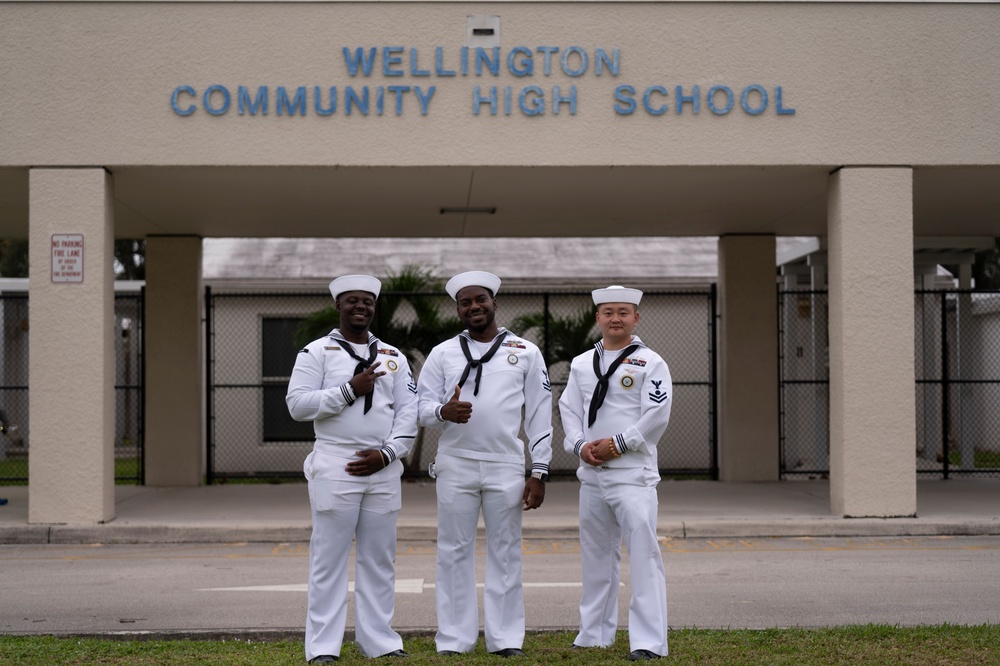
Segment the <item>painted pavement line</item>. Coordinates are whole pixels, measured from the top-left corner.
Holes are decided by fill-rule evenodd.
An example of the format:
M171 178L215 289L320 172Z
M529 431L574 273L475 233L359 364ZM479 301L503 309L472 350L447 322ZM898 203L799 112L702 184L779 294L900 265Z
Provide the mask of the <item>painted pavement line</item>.
M200 588L196 591L209 592L307 592L308 587L306 583L234 587ZM420 594L426 589L435 589L435 583L425 583L423 578L416 579L396 579L395 584L395 593L400 594ZM523 582L523 588L578 588L582 586L581 582L572 582ZM355 584L352 580L349 584L349 591L353 592ZM484 583L478 583L477 588L484 588ZM620 587L624 587L624 583L620 583Z

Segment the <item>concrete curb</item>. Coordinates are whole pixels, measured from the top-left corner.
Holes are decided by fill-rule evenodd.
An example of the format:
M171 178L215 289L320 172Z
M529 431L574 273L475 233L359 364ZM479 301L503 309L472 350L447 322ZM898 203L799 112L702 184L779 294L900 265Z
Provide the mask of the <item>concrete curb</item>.
M1000 535L1000 518L984 519L920 519L916 518L856 519L830 517L810 519L666 521L659 524L658 534L665 538L863 537L949 536L985 536ZM310 526L265 525L227 526L211 525L126 525L104 524L95 526L37 525L0 527L0 544L14 545L43 544L94 544L237 543L241 542L282 543L308 542L311 534ZM521 535L526 540L576 540L580 535L576 524L525 527ZM399 526L397 537L399 541L436 541L437 527L432 525ZM480 527L479 536L484 537L484 530Z

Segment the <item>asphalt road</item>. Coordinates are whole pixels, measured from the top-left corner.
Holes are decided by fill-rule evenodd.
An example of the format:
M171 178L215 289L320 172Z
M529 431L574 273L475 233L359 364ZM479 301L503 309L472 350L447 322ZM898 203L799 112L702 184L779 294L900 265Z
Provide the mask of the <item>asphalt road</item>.
M732 540L664 539L662 548L667 570L670 627L729 628L814 627L873 622L904 625L948 623L975 624L1000 622L1000 537L920 537L912 538L783 538ZM122 632L148 632L168 635L194 633L299 635L304 625L308 544L245 544L68 546L56 545L0 546L0 633L100 634ZM528 629L575 628L579 595L579 547L576 541L533 541L524 542L524 576ZM401 542L397 562L397 603L395 627L401 631L431 631L434 626L434 542ZM627 557L624 558L619 626L625 626L629 588ZM476 558L481 581L484 557Z

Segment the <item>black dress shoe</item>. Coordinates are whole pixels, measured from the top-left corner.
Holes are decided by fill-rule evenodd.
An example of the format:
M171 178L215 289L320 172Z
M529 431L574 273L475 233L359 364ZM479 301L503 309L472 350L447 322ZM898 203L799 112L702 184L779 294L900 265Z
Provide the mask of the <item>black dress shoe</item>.
M583 646L573 643L570 649L578 650L579 649L586 649L586 646Z
M455 656L461 654L460 652L452 650L442 650L437 652L438 655L443 656Z
M380 658L384 657L399 658L408 658L410 655L401 649L393 651L380 655Z
M653 660L662 658L661 656L648 650L641 649L632 651L629 656L629 661Z
M311 664L317 664L332 663L338 661L339 657L334 655L319 655L308 662Z
M515 657L524 657L526 656L523 650L518 648L507 648L497 651L491 653L491 654L502 657L506 658Z

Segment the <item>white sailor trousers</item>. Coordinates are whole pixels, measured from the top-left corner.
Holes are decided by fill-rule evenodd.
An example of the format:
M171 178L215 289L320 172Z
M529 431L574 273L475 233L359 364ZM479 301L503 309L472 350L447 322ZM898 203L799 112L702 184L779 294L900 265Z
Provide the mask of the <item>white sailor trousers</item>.
M522 556L521 539L523 490L525 485L523 465L481 461L439 454L435 462L438 523L436 582L436 602L438 629L435 640L437 650L472 651L478 637L479 627L475 566L476 533L481 509L487 536L487 554L484 591L484 631L487 650L493 652L509 648L521 648L524 640L525 622L522 583Z
M356 541L355 606L356 639L361 653L370 658L403 648L402 638L391 627L394 609L396 526L401 503L400 477L403 464L397 460L375 474L365 477L350 476L344 469L352 457L313 451L304 464L312 512L312 535L310 540L308 598L305 644L307 661L319 655L340 655L346 625L348 605L348 565L353 536Z
M580 630L574 642L585 647L612 645L617 627L622 538L628 551L631 576L631 596L628 619L630 650L647 650L663 656L667 655L667 608L665 574L662 557L656 535L658 501L655 487L656 477L641 468L606 468L584 465L579 468L577 475L581 482L579 511L583 592L580 608Z

